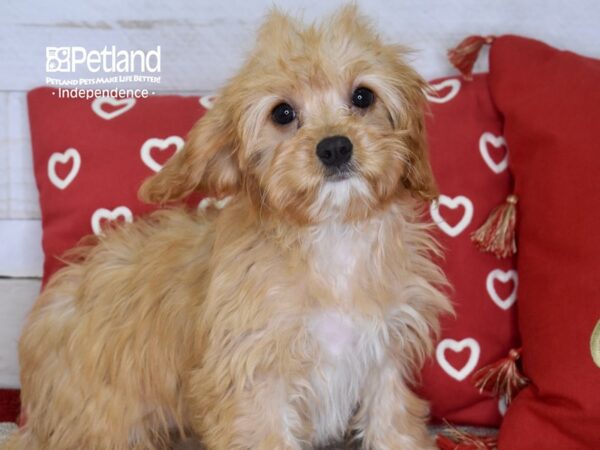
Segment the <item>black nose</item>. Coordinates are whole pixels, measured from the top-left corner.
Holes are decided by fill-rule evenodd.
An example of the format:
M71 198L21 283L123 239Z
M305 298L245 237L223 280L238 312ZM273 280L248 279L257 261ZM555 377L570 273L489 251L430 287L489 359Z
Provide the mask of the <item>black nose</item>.
M316 151L318 157L326 167L339 167L351 160L353 147L352 143L346 136L333 136L331 137L327 137L317 144Z

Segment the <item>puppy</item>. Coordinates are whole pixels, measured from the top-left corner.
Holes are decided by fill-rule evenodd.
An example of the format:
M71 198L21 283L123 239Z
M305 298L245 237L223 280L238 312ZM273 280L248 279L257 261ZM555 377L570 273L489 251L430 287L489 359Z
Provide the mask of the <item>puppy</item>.
M437 194L428 160L423 121L426 83L406 64L402 47L385 44L352 6L343 9L321 25L305 26L275 10L260 30L256 46L239 73L226 84L215 105L192 129L184 149L141 187L141 199L162 204L181 199L196 190L234 198L222 212L197 215L172 207L105 234L96 245L78 250L80 258L54 276L30 313L20 343L22 398L27 424L7 446L12 450L111 450L168 448L173 434L197 433L208 450L297 450L322 446L350 434L362 440L364 450L435 449L426 429L428 405L411 391L438 327L438 315L452 310L443 290L445 278L431 258L438 252L422 216L423 206Z

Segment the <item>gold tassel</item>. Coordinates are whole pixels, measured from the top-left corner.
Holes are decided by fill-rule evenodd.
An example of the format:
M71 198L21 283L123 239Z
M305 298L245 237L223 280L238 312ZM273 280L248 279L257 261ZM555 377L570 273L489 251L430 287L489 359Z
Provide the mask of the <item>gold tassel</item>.
M480 51L483 45L492 43L494 39L494 36L469 36L454 48L447 51L448 58L452 65L457 68L466 80L471 80L473 67L476 61Z
M505 399L507 405L509 405L515 395L522 389L529 384L529 380L525 376L521 374L517 366L517 362L520 358L522 349L511 349L508 356L492 364L486 366L477 371L473 377L475 386L478 388L480 393L486 392L494 396L501 397Z
M517 195L512 194L507 197L506 202L493 210L484 224L476 231L471 235L471 239L474 243L481 251L490 252L499 258L505 258L514 255L517 251L515 235L516 223L516 206L518 199Z

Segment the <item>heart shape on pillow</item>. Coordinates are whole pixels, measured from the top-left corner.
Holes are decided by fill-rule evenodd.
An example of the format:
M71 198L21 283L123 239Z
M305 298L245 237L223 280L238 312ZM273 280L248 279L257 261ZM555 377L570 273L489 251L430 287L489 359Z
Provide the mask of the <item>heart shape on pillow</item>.
M93 231L96 236L102 234L102 228L101 221L103 220L112 221L116 220L120 217L123 217L125 221L129 223L133 222L133 215L131 211L128 207L124 206L120 206L111 210L104 208L100 208L96 210L93 214L91 218L91 226Z
M425 94L428 101L435 103L445 103L453 99L458 93L461 87L461 83L459 79L448 79L438 83L429 85L431 94L426 91ZM446 89L449 89L443 96L441 92Z
M164 139L156 138L151 138L144 142L141 148L141 159L151 170L158 172L162 169L163 165L159 163L152 157L151 152L152 148L157 148L162 151L167 149L174 144L175 148L175 153L179 152L184 147L184 140L178 136L171 136Z
M96 115L106 120L110 120L123 114L132 108L136 102L135 98L127 98L119 99L111 97L97 97L92 103L92 109ZM108 106L117 108L112 110L107 110L103 107Z
M473 203L467 197L460 195L453 198L445 195L440 195L437 200L433 201L430 205L430 214L433 220L441 230L451 237L457 237L470 223L473 216ZM452 226L447 221L443 219L440 213L440 206L444 206L451 209L455 209L462 206L464 210L462 217L459 222Z
M508 150L506 146L506 142L503 136L496 136L490 132L486 132L481 135L479 142L479 148L483 159L488 166L494 173L499 174L508 168ZM490 144L496 148L504 147L504 156L498 163L491 157L488 144Z
M436 349L436 358L438 363L447 374L458 381L463 381L467 376L473 372L479 360L480 354L480 347L477 341L472 338L466 338L460 341L448 338L446 338L439 343ZM457 353L461 352L466 349L468 349L470 353L467 362L459 369L455 368L447 359L445 354L447 350Z
M217 100L217 95L213 94L209 95L200 97L199 102L201 106L208 110L212 109L216 100Z
M62 190L68 187L77 175L81 166L81 158L79 153L75 148L70 148L62 153L58 152L53 153L49 159L47 169L49 179L53 185ZM57 163L66 164L71 160L73 161L70 171L65 177L61 178L56 171L56 167Z
M515 302L517 298L518 278L518 273L514 270L503 271L499 269L495 269L489 273L486 279L486 288L489 295L493 302L503 310L508 310ZM497 292L494 284L496 280L500 281L502 283L507 283L511 281L513 282L513 287L510 294L505 298L501 298Z

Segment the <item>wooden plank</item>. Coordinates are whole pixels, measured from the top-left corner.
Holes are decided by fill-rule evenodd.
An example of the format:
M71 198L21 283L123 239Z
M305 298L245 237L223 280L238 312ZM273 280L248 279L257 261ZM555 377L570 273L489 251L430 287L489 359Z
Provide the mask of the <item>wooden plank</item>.
M44 258L41 245L42 233L41 220L0 220L0 259L0 277L41 277L43 272L43 266Z
M33 167L26 102L26 94L22 92L0 92L0 219L30 219L39 218L39 211L38 196L33 174Z
M0 151L0 217L4 218L8 218L9 200L9 187L10 183L9 178L9 151ZM0 148L8 149L8 129L7 124L9 119L8 96L7 94L0 93Z
M0 388L15 388L19 386L18 369L17 344L23 323L27 313L31 308L39 292L41 281L34 279L0 279Z
M158 4L113 1L65 2L63 9L55 3L35 2L37 7L24 7L22 2L10 0L0 6L0 15L3 19L2 40L7 42L0 51L0 59L6 72L1 78L0 90L25 90L44 83L45 73L45 46L82 46L89 49L101 49L105 46L115 45L124 49L149 49L161 44L162 53L163 81L158 90L195 90L200 86L210 89L219 84L233 69L243 50L241 43L248 43L251 32L246 17L241 21L235 12L223 17L224 9L215 12L212 8L203 8L200 2L177 1ZM244 15L256 15L252 8L246 6Z

